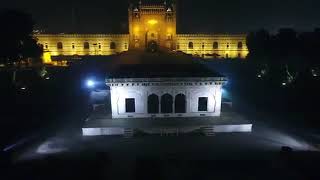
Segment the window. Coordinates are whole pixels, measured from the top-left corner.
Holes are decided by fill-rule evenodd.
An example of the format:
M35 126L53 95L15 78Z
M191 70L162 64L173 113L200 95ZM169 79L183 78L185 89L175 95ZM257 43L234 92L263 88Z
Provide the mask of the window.
M127 43L124 44L124 49L125 49L129 48L127 47Z
M48 45L46 43L45 48L46 49L48 49Z
M243 46L243 43L242 42L238 42L238 47L240 50Z
M159 113L159 99L157 95L153 94L152 94L148 96L148 113Z
M99 44L98 47L98 49L101 49L101 44Z
M151 37L154 38L155 37L154 33L151 33Z
M199 97L198 102L198 111L207 111L207 106L208 98L206 97Z
M84 42L84 49L89 49L89 43L88 42Z
M203 50L205 46L203 42L202 44L202 48Z
M76 48L75 47L74 43L73 45L72 43L72 49Z
M186 98L184 94L179 94L175 96L175 113L186 113Z
M57 45L57 49L63 49L63 45L62 42L58 42Z
M176 48L178 51L180 48L180 47L179 43L177 43Z
M238 54L238 58L241 58L241 54L239 52Z
M116 45L115 42L111 42L110 45L110 49L116 49Z
M193 49L193 42L189 42L188 47L190 48L188 49Z
M229 56L230 55L226 54L226 58L229 58Z
M213 45L213 49L218 49L218 46L219 48L218 42L214 42Z
M169 94L165 94L161 96L161 113L172 113L173 111L173 97Z
M227 42L227 48L229 48L229 44Z
M125 109L127 113L135 112L135 99L133 98L126 98L125 101Z

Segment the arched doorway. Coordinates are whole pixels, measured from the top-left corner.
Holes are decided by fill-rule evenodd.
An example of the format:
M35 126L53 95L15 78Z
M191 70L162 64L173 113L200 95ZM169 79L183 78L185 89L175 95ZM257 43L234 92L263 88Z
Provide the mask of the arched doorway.
M179 94L175 96L175 113L186 113L186 98L184 94Z
M148 113L159 113L159 98L156 94L152 94L148 96Z
M173 99L172 95L168 94L165 94L161 96L161 113L172 113L173 111Z
M152 52L156 52L158 49L158 45L156 41L152 40L150 42L149 40L147 47L147 51Z

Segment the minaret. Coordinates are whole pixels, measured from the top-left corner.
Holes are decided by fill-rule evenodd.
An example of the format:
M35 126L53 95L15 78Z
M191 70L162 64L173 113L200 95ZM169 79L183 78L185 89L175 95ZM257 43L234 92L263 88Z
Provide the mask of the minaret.
M71 17L71 27L72 25L71 29L72 33L76 33L76 18L75 9L76 8L72 7L72 11L71 14L72 12Z

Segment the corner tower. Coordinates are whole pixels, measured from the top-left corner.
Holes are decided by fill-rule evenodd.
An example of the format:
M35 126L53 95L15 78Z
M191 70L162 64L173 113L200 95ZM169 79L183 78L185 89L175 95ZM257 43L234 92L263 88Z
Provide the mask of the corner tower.
M144 49L152 47L166 48L172 50L176 47L175 43L176 39L176 6L174 2L168 4L165 0L163 3L154 4L142 3L141 2L134 4L130 4L128 9L129 31L129 49Z

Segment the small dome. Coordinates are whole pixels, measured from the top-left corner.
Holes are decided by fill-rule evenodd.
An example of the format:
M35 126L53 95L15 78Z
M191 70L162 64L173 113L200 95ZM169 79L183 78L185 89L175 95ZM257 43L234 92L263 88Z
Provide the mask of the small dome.
M171 12L173 10L169 7L167 10L167 12Z
M140 11L138 9L138 8L134 8L134 12Z

